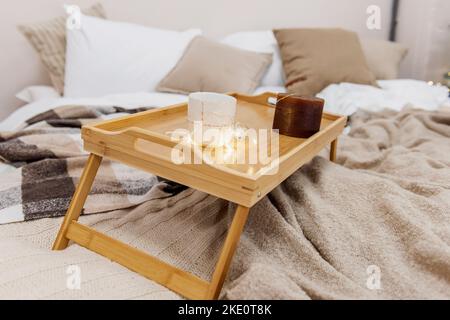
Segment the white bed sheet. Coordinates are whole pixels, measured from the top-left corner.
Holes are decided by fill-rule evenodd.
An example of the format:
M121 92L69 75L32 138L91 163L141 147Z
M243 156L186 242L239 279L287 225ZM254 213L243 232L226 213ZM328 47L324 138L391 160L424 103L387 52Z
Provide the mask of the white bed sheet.
M378 81L379 88L371 86L347 83L335 84L329 86L317 95L325 100L325 110L329 112L346 115L350 115L361 109L377 112L385 109L389 109L399 111L407 106L427 110L436 110L441 107L450 105L449 92L448 88L441 86L432 86L423 81L404 79L406 80L386 80Z
M143 93L123 94L111 95L99 98L56 98L44 99L25 105L14 112L3 121L0 124L0 131L9 131L17 129L24 121L36 115L56 107L67 105L109 106L113 105L131 109L131 108L142 107L160 107L183 102L187 100L187 96L183 95L163 93L158 93Z
M389 109L399 111L408 106L426 110L435 110L445 106L450 107L449 89L443 86L430 85L426 82L422 81L407 79L397 79L395 80L382 80L378 81L379 88L371 86L348 83L343 83L330 85L317 95L325 100L325 105L324 110L328 112L345 115L350 115L361 109L375 112L385 109ZM256 94L268 91L277 92L286 92L286 88L282 87L260 87L254 92Z
M330 85L317 95L325 100L325 110L329 112L346 115L351 115L359 109L374 111L379 111L386 108L396 110L400 110L407 105L428 110L435 110L442 106L450 106L447 87L430 86L426 82L413 80L387 80L378 82L380 88L364 85L345 83ZM128 108L145 107L145 106L160 107L187 101L187 96L178 94L160 93L155 92L149 93L142 93L110 95L100 98L83 98L79 99L61 98L45 98L21 107L0 123L0 131L9 131L17 129L24 121L40 113L58 106L71 105L107 106L112 105ZM261 87L256 89L255 95L267 91L278 92L285 92L285 87Z

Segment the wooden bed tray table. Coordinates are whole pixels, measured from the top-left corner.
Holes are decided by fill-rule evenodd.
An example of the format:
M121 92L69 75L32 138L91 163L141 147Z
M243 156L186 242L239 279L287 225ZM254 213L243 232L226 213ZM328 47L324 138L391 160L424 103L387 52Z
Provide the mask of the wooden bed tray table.
M217 299L219 295L249 213L250 208L292 174L330 144L330 160L334 161L336 157L337 138L342 132L346 124L346 117L324 113L320 131L308 140L279 135L279 151L278 172L274 175L263 175L264 168L259 165L240 165L176 164L169 160L170 150L178 143L170 138L168 132L181 128L188 128L187 113L187 102L167 107L155 109L119 118L84 126L82 132L85 150L90 153L88 160L63 222L53 246L54 251L66 249L70 240L88 249L106 257L190 299ZM185 185L237 204L237 208L211 279L207 281L158 259L146 253L79 223L78 219L95 178L98 169L104 157ZM274 106L267 101L278 96L274 93L266 93L255 96L250 96L232 93L238 102L236 120L250 128L271 129L274 115Z

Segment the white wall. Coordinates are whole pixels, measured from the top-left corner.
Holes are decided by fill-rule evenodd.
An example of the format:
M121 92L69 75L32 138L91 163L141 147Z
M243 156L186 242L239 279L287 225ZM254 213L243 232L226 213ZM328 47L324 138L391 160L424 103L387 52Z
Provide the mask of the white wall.
M442 80L442 75L450 70L450 0L401 0L397 40L409 47L410 51L401 67L400 76L406 78L412 78L430 81L438 81Z

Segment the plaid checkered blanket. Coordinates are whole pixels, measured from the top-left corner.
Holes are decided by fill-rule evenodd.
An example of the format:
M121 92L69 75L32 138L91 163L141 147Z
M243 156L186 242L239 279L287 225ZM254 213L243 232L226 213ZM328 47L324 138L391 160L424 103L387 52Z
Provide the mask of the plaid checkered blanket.
M118 107L63 106L42 113L26 121L17 132L0 132L0 161L13 166L14 170L10 170L0 175L0 224L64 215L82 172L87 156L82 147L82 142L80 134L81 126L89 122L144 110L144 108L131 110ZM181 190L179 186L167 181L163 181L154 176L105 159L100 168L83 213L96 213L132 207L151 199L171 196Z

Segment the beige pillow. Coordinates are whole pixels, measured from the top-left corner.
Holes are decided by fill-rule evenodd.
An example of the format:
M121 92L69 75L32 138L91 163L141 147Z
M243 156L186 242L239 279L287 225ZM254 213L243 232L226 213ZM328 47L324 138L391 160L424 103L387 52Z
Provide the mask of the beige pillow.
M360 84L377 85L375 77L368 66L357 35L352 32L339 29L282 29L273 31L279 46L286 78L286 85L288 92L308 96L313 96L329 85L334 83L347 82Z
M66 54L66 17L61 16L48 21L26 25L21 25L17 27L27 38L39 55L49 74L52 83L56 90L61 94L63 93L64 85L65 56ZM84 14L101 18L107 17L101 4L96 4L87 9L82 10Z
M401 62L405 57L408 51L408 49L401 44L383 40L371 39L361 39L361 43L369 68L374 74L377 79L387 80L390 79L396 79L398 75L399 66Z
M202 91L223 93L234 91L244 93L253 93L266 71L272 60L272 54L251 52L233 47L199 36L194 38L185 51L184 55L177 64L159 84L157 90L161 91L187 94L193 92Z

